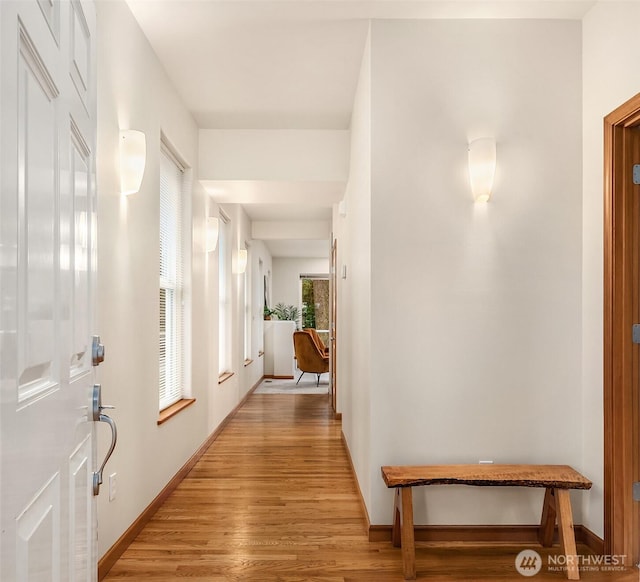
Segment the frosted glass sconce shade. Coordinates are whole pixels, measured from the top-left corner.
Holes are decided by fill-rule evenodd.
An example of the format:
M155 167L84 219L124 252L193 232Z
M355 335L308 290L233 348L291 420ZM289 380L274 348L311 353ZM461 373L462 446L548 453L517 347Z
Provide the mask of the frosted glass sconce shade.
M206 252L212 252L216 249L218 240L219 230L219 219L215 217L208 217L206 227Z
M472 192L476 202L487 202L491 198L496 165L496 144L494 138L482 138L469 142L468 147L469 174Z
M139 191L144 174L146 159L146 138L143 132L135 130L122 130L120 133L120 142L119 146L120 154L120 169L121 191L122 195L128 195L133 194Z
M241 274L245 273L247 265L248 259L248 253L246 249L240 249L237 251L235 274Z

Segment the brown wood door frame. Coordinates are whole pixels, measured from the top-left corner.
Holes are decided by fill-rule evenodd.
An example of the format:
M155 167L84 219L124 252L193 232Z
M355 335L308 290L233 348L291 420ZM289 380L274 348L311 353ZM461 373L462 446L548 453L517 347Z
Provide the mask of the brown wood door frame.
M640 421L639 382L640 347L632 343L632 325L640 322L640 186L633 184L632 165L640 161L640 93L605 117L604 126L604 410L604 529L606 554L627 555L627 566L636 564L640 558L638 549L640 544L640 510L632 495L632 483L639 480L640 450L639 425Z

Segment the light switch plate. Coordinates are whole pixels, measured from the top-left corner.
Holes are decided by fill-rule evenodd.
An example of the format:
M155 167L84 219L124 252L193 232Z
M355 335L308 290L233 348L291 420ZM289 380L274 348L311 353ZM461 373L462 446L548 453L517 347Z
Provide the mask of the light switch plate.
M113 473L109 475L109 501L113 501L116 497L117 486L117 482L116 477L117 477L117 473Z

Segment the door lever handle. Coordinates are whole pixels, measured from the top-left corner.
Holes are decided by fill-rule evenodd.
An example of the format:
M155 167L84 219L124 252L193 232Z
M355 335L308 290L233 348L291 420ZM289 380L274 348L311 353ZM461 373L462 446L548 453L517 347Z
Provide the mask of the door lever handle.
M106 464L114 451L117 441L117 428L114 420L107 415L101 414L98 421L108 423L111 429L112 437L111 444L99 470L93 474L93 492L94 496L98 495L100 490L100 486L103 482L103 472Z
M101 412L105 409L113 409L116 407L109 405L102 405L101 400L101 384L95 384L93 388L92 420L96 422L104 422L110 425L111 433L111 444L98 471L93 473L93 496L99 495L100 486L103 481L103 471L115 448L117 441L117 427L115 421L107 415Z

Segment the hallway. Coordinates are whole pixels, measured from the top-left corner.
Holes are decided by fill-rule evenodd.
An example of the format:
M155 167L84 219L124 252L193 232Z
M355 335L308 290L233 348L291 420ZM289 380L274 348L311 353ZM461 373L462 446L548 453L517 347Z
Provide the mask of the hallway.
M402 580L400 551L387 542L368 543L365 522L356 487L342 443L340 422L334 420L326 396L253 394L112 569L105 580L150 580L166 582L185 578L191 582L244 581L328 582ZM422 542L417 549L418 579L443 580L523 580L514 567L514 557L526 546L510 545L474 546L455 544L433 546ZM636 572L619 575L584 572L581 579L596 581L629 581L638 579ZM535 580L565 580L563 573L542 570ZM536 548L545 557L549 551Z

